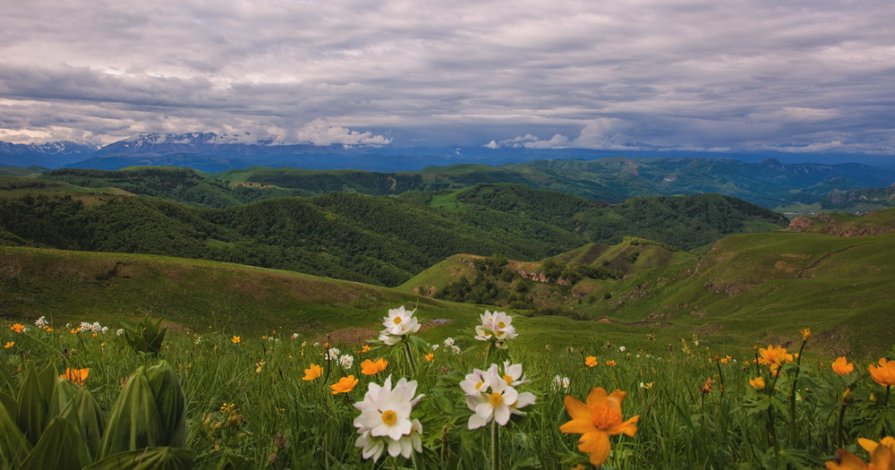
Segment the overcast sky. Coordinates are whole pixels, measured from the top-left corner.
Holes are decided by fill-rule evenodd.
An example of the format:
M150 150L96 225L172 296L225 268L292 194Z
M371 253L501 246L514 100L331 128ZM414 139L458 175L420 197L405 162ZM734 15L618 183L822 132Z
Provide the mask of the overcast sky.
M282 142L297 142L393 145L459 145L549 148L847 151L895 154L895 7L894 1L706 0L467 1L459 0L299 1L202 1L4 0L0 24L0 140L19 142L69 140L105 143L141 133L207 131L248 139L276 136Z

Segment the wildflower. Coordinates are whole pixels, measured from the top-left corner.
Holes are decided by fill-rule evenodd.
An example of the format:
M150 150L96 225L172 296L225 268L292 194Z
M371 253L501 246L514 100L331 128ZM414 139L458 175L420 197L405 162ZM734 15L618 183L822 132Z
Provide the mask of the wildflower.
M504 312L497 311L493 312L487 311L480 316L481 324L475 327L476 334L475 339L482 341L493 341L498 348L505 349L507 340L513 339L518 336L512 324L512 317Z
M48 326L49 326L49 322L47 321L46 316L40 316L34 323L34 325L38 328L44 328Z
M15 341L9 341L4 344L4 349L10 349L14 347L15 345Z
M466 375L463 381L460 382L460 386L467 396L474 396L487 391L486 376L486 372L475 368L472 373Z
M387 316L383 318L383 326L385 327L380 333L379 339L389 346L395 345L408 335L419 331L420 325L416 317L414 317L415 310L407 311L404 306L394 309L390 309Z
M323 368L315 363L311 363L308 368L304 370L304 375L301 380L308 381L312 381L322 376L323 372Z
M626 351L626 347L624 346L619 346L618 351L620 352L624 352Z
M705 395L707 395L711 393L713 384L711 377L708 377L701 388L700 387L700 392Z
M433 344L435 345L431 345L431 350L433 351L437 351L440 347L440 345L438 344Z
M766 386L765 379L761 376L760 376L750 379L749 380L749 384L753 389L758 390L763 390Z
M371 350L371 346L368 344L366 344L361 348L360 353L366 353L370 351Z
M327 349L326 356L327 360L338 360L340 355L341 355L341 351L337 348L333 347Z
M453 345L450 347L453 354L458 355L462 352L461 351L460 347L456 345Z
M263 369L266 364L266 361L263 359L256 363L256 373L260 373Z
M70 334L77 334L80 332L80 328L78 327L76 327L69 330Z
M854 368L854 364L848 362L846 356L841 356L834 360L831 366L833 371L838 375L841 376L847 375L853 372Z
M385 370L388 364L387 360L383 358L380 358L375 361L368 359L362 361L360 365L362 374L369 376L377 374Z
M639 385L641 389L650 390L653 388L654 384L653 382L649 382L645 383L641 381Z
M83 386L85 382L89 375L89 368L76 369L66 368L65 373L61 374L59 378L71 381L73 383Z
M346 370L350 370L353 365L354 361L354 357L350 355L346 354L339 357L339 363L342 368Z
M870 377L875 382L885 387L895 385L895 361L890 361L883 357L880 357L878 366L871 364L867 369L870 373Z
M335 395L343 393L350 393L357 384L358 380L352 374L346 377L342 377L337 383L330 385L332 395Z
M801 336L804 341L807 341L811 339L813 335L811 328L806 327L806 328L801 329L800 334L801 332Z
M587 356L585 359L585 365L588 367L592 367L590 368L597 366L598 364L597 358L594 356Z
M410 458L413 451L422 452L421 440L422 426L419 421L411 418L412 409L424 395L415 396L418 382L400 379L392 389L391 376L389 376L381 387L375 383L370 383L363 401L353 404L361 413L353 422L360 435L354 445L361 448L363 458L377 460L387 448L390 456L395 457L401 455L406 458Z
M618 363L614 360L607 360L605 363L605 365L611 367L615 367L617 364Z
M511 365L509 361L504 361L502 373L500 376L506 383L514 387L527 383L528 381L523 374L523 368L521 364L515 364Z
M43 328L46 333L53 333L54 329L54 328L50 326L46 326Z
M452 347L455 343L455 342L454 338L450 337L448 337L444 339L443 343L446 348L448 348Z
M10 330L20 334L24 332L25 332L26 328L24 324L20 323L15 323L10 326Z
M470 410L475 412L470 416L468 423L468 430L476 429L484 426L493 420L498 424L502 426L506 425L512 414L525 414L518 410L534 403L535 397L531 392L519 392L497 373L497 365L493 364L484 374L484 385L478 386L479 392L473 395L467 394L467 405ZM466 392L466 388L461 382L461 386Z
M785 348L777 346L768 345L768 348L759 348L759 363L768 366L774 376L778 374L781 366L793 362L793 354L788 354Z
M879 443L866 439L858 439L859 445L867 451L870 456L870 462L865 462L853 454L843 449L837 450L835 460L825 462L827 470L882 469L889 469L895 467L895 440L891 437L885 437Z
M116 330L116 336L122 336L125 332L125 330L121 328L120 328Z
M719 363L723 365L725 365L729 364L732 359L732 356L728 354L728 355L719 359Z
M424 355L424 359L428 362L432 362L434 359L434 353L432 352L430 352Z
M563 377L559 375L555 375L553 379L552 384L552 389L555 391L564 390L562 391L567 391L570 385L570 381L569 377Z
M291 340L295 341L296 340L301 336L297 333L293 333L291 336Z
M231 337L231 342L234 344L239 344L241 341L240 336L235 335Z
M566 396L564 400L565 409L572 419L560 427L561 433L583 434L579 440L579 450L588 454L590 462L597 467L601 466L608 458L611 448L609 436L623 434L633 437L637 431L636 424L640 416L635 416L623 422L622 402L627 393L618 389L608 395L602 387L597 387L590 392L585 404L571 396Z

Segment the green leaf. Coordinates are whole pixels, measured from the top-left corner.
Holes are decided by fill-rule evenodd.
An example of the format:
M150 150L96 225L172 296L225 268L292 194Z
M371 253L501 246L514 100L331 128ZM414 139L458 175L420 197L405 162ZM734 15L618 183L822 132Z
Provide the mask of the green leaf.
M78 470L91 461L89 453L85 444L75 428L66 420L60 417L56 417L50 421L45 432L41 435L40 439L21 466L21 470L41 470L46 469L69 470Z
M186 428L185 399L176 373L172 366L165 361L161 361L158 365L146 368L146 376L151 387L161 422L163 439L162 445L177 447L184 447L186 442Z
M193 468L195 459L193 452L182 448L160 447L147 449L122 452L111 455L84 468L84 470L119 470L123 469L136 470L188 470Z
M99 458L108 457L120 452L139 450L149 447L159 447L164 438L160 417L158 412L152 390L146 377L144 367L140 367L130 378L115 403L109 415L107 427L100 446Z
M0 464L0 468L16 467L28 454L32 447L25 436L19 428L12 416L8 411L6 407L0 406Z
M17 398L18 406L16 417L17 424L31 443L36 444L44 430L49 418L48 411L55 380L55 374L52 368L46 368L40 372L36 370L33 364L29 364Z

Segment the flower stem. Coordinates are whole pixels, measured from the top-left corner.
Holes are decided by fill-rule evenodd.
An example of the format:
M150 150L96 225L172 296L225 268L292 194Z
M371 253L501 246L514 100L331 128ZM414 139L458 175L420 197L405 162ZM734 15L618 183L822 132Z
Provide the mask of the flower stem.
M793 379L790 397L790 434L791 444L793 444L798 437L796 410L796 394L799 375L801 370L800 365L804 348L807 342L807 339L803 339L799 351L796 363L796 368Z
M405 357L407 361L410 371L410 375L415 376L416 374L416 370L414 362L412 356L409 343L406 341L404 341L404 345Z
M496 420L492 419L491 428L491 470L499 470L499 428L497 424Z

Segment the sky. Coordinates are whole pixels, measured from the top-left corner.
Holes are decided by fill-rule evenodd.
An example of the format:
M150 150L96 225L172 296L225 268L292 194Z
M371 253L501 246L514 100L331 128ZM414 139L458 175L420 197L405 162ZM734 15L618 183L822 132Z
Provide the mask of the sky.
M5 0L0 23L0 140L19 143L67 140L104 144L146 132L215 132L234 142L270 138L282 143L413 146L463 145L484 147L817 152L824 151L895 155L895 2L811 0L619 0L551 1L415 0L244 1Z

